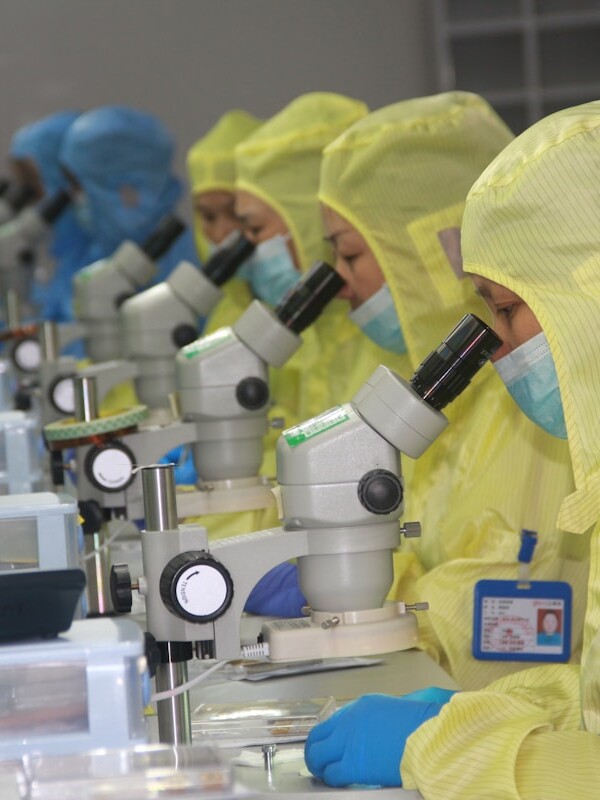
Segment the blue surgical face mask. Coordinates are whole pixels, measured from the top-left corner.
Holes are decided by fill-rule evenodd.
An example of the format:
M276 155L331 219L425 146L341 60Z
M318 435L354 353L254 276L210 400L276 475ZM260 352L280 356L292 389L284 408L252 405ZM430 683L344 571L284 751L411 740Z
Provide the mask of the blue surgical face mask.
M390 290L386 283L379 290L349 314L350 319L373 341L381 347L398 354L403 354L407 352L407 347Z
M513 398L527 417L553 436L563 439L567 439L567 433L555 366L546 337L543 331L494 363L495 368Z
M294 264L286 243L290 236L277 235L258 244L254 252L238 271L237 276L247 281L251 286L255 296L272 306L276 306L288 291L297 283L301 276Z
M93 229L91 207L87 195L83 193L78 193L74 195L72 203L75 216L81 228L88 233Z

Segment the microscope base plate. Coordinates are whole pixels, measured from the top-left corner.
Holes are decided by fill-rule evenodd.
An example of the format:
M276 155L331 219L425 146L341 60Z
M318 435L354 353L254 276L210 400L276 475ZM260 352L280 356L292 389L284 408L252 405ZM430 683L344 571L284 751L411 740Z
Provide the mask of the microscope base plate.
M403 604L392 604L382 608L363 611L331 613L323 612L313 613L312 618L270 621L263 624L261 631L264 641L268 643L270 661L302 660L318 658L364 656L398 651L415 647L418 642L418 623L414 614L401 612ZM326 620L339 620L333 624L326 626Z

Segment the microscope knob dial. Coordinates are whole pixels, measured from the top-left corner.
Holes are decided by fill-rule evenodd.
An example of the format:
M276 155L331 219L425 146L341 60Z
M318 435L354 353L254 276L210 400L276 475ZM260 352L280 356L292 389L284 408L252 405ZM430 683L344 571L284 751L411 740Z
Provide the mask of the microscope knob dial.
M248 410L258 410L264 407L267 403L269 399L269 389L267 384L263 379L256 377L247 377L238 383L236 387L236 398L239 404L244 408Z
M16 367L23 372L30 373L36 372L39 368L42 359L40 343L37 338L29 336L18 340L15 344L12 350L11 355L12 360Z
M85 457L84 468L86 476L97 489L106 492L117 492L122 491L129 487L134 479L135 456L128 446L118 441L114 440L100 445L92 446Z
M176 326L173 330L171 335L173 343L180 349L196 340L199 334L197 328L190 324L183 323Z
M72 416L75 412L74 374L68 375L59 375L54 379L49 388L49 398L52 405L59 413Z
M191 622L200 623L213 621L223 614L230 605L233 597L233 582L227 569L216 559L205 551L189 551L180 554L172 559L164 568L160 580L159 590L165 606L174 614Z
M132 608L132 584L130 572L127 564L115 564L111 567L110 576L110 590L111 598L114 610L118 613L130 613Z
M389 514L396 510L402 502L403 496L403 490L401 482L397 475L387 470L377 469L364 474L360 480L357 489L360 503L371 513L380 515Z

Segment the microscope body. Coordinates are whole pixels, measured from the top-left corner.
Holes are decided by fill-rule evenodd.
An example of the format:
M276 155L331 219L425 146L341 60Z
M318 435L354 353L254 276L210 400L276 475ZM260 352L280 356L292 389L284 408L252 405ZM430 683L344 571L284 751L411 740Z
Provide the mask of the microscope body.
M145 577L140 583L146 596L149 631L160 641L213 642L211 652L218 658L234 658L240 654L240 620L246 600L255 583L273 566L297 557L302 590L310 606L310 617L264 623L262 631L272 660L300 659L380 653L414 646L417 640L417 621L403 603L384 604L393 579L392 553L400 543L403 491L398 444L406 439L406 449L416 458L447 424L444 415L425 405L410 385L382 366L352 401L284 432L278 444L278 503L284 527L234 537L209 543L205 531L197 526L183 526L162 531L143 531L142 542Z
M121 303L151 281L157 270L155 263L142 249L132 242L125 241L110 258L93 263L76 274L73 281L74 291L74 306L77 319L86 326L86 347L89 357L96 363L118 358L121 353L120 334L118 324L118 310Z
M282 366L301 345L301 338L283 326L270 310L258 301L254 302L232 327L223 328L183 348L176 357L176 375L181 414L185 418L197 422L198 438L194 446L195 466L202 481L214 481L256 477L263 457L262 440L268 430L268 413L270 405L268 378L268 366Z
M122 340L122 350L124 357L136 365L135 385L139 400L151 408L165 407L168 403L167 397L175 391L175 357L180 348L197 339L199 318L206 317L222 297L222 291L191 263L183 260L164 282L148 289L123 303L119 312L119 322Z

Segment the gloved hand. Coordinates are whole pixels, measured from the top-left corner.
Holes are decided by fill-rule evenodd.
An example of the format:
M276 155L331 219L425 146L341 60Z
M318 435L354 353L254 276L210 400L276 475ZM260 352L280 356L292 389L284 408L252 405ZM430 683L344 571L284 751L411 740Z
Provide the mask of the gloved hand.
M159 464L175 464L174 477L176 485L195 485L198 479L193 459L193 454L191 448L184 446L178 446L159 459Z
M302 607L308 605L299 588L297 566L286 562L275 567L265 574L252 590L247 600L244 610L257 615L291 618L300 617Z
M372 694L363 696L343 707L329 718L312 729L305 744L305 758L307 766L313 774L331 786L338 787L354 784L385 786L402 786L400 764L407 739L420 725L438 714L444 704L388 696L381 694Z
M437 687L429 687L423 689L417 690L402 696L404 700L409 700L429 702L434 702L443 705L449 701L456 692L456 690L450 690Z

